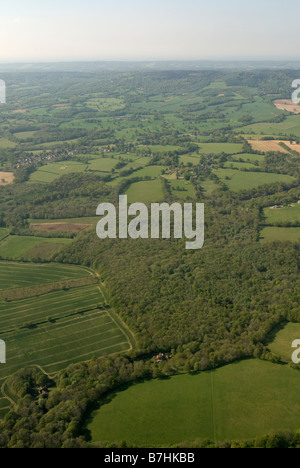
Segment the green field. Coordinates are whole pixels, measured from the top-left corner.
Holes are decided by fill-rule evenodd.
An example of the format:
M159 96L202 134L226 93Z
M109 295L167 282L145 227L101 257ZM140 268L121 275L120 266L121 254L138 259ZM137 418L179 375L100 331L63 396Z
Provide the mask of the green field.
M281 356L285 360L291 362L291 357L294 350L292 347L292 344L294 340L300 339L300 323L288 323L275 334L275 338L269 346L270 350L274 353Z
M47 247L51 250L52 254L61 248L72 241L70 239L58 238L44 238L40 237L18 236L10 236L0 242L0 257L4 259L20 259L26 256L27 252L38 247L42 244L44 244L44 251L48 256ZM52 248L54 244L56 247ZM34 256L34 250L33 253Z
M109 158L102 158L98 157L100 158L90 160L89 162L88 169L94 171L106 172L110 172L117 165L118 161L117 159Z
M210 154L222 154L220 153L233 154L240 153L242 150L242 144L230 143L200 143L199 146L199 153Z
M8 230L4 228L0 228L0 241L4 239L6 236L7 238L8 232Z
M207 438L214 441L225 440L238 440L251 438L278 430L294 430L299 428L300 404L298 396L299 380L299 373L291 368L253 359L226 366L212 372L208 371L197 375L182 375L173 377L167 380L155 380L135 385L112 396L112 400L93 413L91 421L88 425L93 441L119 441L124 440L133 445L158 447L181 442Z
M17 146L17 144L11 141L6 138L0 138L0 148L13 148Z
M283 122L279 123L259 123L240 128L238 131L243 131L250 134L250 133L258 135L283 136L285 135L290 136L294 135L298 137L300 136L299 117L300 116L295 115L291 116L288 116Z
M284 206L281 208L272 209L269 207L265 208L263 213L265 218L264 220L265 224L272 225L277 225L280 223L300 223L300 204L295 203L290 206Z
M230 190L234 192L242 190L249 190L257 187L261 185L268 184L276 182L283 182L288 183L292 182L294 178L288 175L278 174L259 172L246 172L233 169L223 169L221 168L214 171L214 172L225 184Z
M163 200L163 195L162 184L161 180L157 179L155 180L138 182L131 184L129 188L126 193L128 197L128 202L131 203L139 202L140 203L145 203L158 202Z
M277 227L264 227L260 233L260 242L265 243L277 241L283 241L300 242L300 227Z
M0 261L0 291L17 288L21 288L43 284L48 284L71 279L86 278L92 274L89 269L82 267L77 267L54 264L34 264L15 262Z
M265 155L254 154L248 153L241 153L243 154L238 154L234 156L231 157L231 160L239 162L252 162L250 163L259 162L263 162L265 159Z
M49 183L60 177L65 174L80 172L84 172L86 167L84 163L73 161L60 161L62 162L51 163L45 166L40 167L38 170L31 174L30 181L33 182Z
M169 180L169 183L171 188L172 194L175 198L180 200L193 199L195 198L195 189L193 185L189 182L187 182L184 180Z

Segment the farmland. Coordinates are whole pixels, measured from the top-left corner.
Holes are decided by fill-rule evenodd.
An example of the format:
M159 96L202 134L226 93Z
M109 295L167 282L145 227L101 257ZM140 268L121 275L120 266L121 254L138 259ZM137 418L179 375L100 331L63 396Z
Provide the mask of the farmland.
M0 302L0 338L6 342L8 365L0 368L0 387L5 382L7 378L21 368L28 366L38 366L46 373L53 375L70 364L104 354L126 351L132 346L128 336L119 325L108 307L100 286L90 270L82 268L56 265L32 265L0 262L1 288L7 295L11 291L11 297L26 296L31 291L38 295L25 299L19 298L8 302L4 301ZM53 286L56 291L42 293L44 285ZM77 286L79 280L88 285Z
M168 380L158 380L135 385L113 396L94 413L88 427L93 441L112 441L126 440L129 445L163 447L173 443L190 442L200 438L214 441L223 440L237 440L253 438L278 430L298 428L299 423L300 405L297 397L298 373L290 368L255 360L250 360L227 366L212 372L207 372L196 375L184 375L173 377ZM126 416L124 419L124 408L126 408Z
M300 233L299 200L300 116L282 103L289 100L294 70L235 71L231 70L157 70L94 73L92 64L87 64L84 73L55 71L55 76L46 68L34 73L10 73L4 76L8 84L8 105L0 107L0 337L7 344L7 363L0 366L0 428L7 437L0 437L0 446L75 446L91 442L83 428L88 409L95 408L87 424L94 445L116 444L163 447L208 438L213 442L249 440L268 434L299 430L299 372L289 364L291 338L299 338L299 251ZM187 251L181 239L99 239L95 233L97 205L104 202L118 204L119 194L126 194L129 202L205 203L205 244L202 250ZM293 433L289 445L297 443Z

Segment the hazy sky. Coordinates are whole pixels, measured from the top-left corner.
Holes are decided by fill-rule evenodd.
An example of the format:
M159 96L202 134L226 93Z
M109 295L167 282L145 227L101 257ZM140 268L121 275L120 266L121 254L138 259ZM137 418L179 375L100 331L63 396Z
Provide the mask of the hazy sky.
M29 60L141 60L176 59L180 60L242 58L299 59L299 22L300 0L129 0L7 0L0 3L0 61Z

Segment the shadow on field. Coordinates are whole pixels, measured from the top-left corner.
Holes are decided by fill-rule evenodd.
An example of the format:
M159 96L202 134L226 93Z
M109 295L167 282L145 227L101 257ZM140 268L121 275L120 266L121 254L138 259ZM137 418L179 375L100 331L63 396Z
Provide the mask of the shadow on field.
M288 325L289 322L285 321L286 322L281 322L280 324L276 325L274 329L270 332L266 338L265 343L266 347L267 346L272 343L275 339L277 334Z

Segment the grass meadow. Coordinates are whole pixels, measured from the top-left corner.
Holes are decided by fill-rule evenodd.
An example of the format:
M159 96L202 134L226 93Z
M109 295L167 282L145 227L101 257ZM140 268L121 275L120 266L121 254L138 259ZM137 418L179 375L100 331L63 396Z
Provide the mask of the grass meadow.
M147 447L147 446L158 447L181 442L207 438L214 441L227 440L243 440L279 430L294 430L299 428L300 404L298 396L299 378L298 372L288 367L252 359L225 366L214 371L209 371L194 375L180 375L168 379L148 381L134 385L115 394L93 414L87 426L93 441L110 442L125 440L130 444Z

